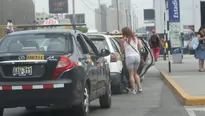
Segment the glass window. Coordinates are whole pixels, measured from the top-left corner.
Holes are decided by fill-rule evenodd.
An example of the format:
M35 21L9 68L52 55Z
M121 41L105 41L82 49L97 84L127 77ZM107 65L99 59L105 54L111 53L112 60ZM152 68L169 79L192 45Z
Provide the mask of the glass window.
M85 45L81 36L79 34L77 37L77 45L79 49L81 52L81 53L86 54L87 53Z
M66 37L64 34L52 33L45 34L29 34L15 35L11 35L4 37L0 44L0 53L4 53L6 52L13 53L30 52L69 52L72 48L68 42L72 42L72 40L70 39L66 39Z
M85 40L87 48L88 48L89 52L89 53L94 54L95 54L87 39L89 39L84 35L82 35Z
M112 46L114 50L114 52L119 52L117 47L113 41L111 37L110 40Z

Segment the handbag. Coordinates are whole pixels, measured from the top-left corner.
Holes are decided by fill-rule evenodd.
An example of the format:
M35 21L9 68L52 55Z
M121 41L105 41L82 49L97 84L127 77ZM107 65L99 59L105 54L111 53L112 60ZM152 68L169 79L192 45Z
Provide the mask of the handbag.
M193 50L197 49L197 48L199 45L199 41L197 37L193 37L195 38L192 38L188 45L189 49L189 50ZM203 49L203 45L202 47L200 44L200 48L201 46ZM205 45L204 47L205 48Z

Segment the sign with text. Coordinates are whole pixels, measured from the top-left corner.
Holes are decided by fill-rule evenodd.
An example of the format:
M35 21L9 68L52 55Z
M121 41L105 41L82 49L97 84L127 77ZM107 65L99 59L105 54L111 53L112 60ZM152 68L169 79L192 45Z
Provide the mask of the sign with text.
M57 20L53 19L49 19L44 21L44 25L52 25L59 24Z
M180 7L179 0L168 0L169 14L169 22L180 22Z
M68 13L68 0L49 0L49 13L53 14L64 13Z

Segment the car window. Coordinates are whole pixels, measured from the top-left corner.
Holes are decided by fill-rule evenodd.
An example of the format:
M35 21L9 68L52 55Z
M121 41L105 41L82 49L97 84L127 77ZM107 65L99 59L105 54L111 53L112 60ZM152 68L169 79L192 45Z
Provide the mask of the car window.
M66 39L70 37L66 37L64 34L54 33L45 33L41 34L31 34L13 35L9 35L4 37L0 44L0 53L6 53L4 52L13 53L30 52L68 52L72 49L70 45L69 47L68 41L70 43L73 41L70 39ZM47 42L47 44L43 44L45 43L46 40Z
M98 53L97 49L94 44L91 44L92 42L88 37L82 34L83 37L85 41L88 48L90 54L97 55L98 55L99 51Z
M81 52L81 53L86 54L88 53L86 49L86 46L81 35L79 35L81 34L77 35L77 45L79 49Z
M89 36L89 37L93 43L94 43L97 48L100 53L102 49L106 49L109 50L109 46L108 46L107 42L103 36L91 36L93 35Z
M120 51L120 47L116 40L112 39L112 40L114 43L118 51L119 53Z
M110 40L112 46L114 50L114 52L119 52L117 47L113 41L111 37Z

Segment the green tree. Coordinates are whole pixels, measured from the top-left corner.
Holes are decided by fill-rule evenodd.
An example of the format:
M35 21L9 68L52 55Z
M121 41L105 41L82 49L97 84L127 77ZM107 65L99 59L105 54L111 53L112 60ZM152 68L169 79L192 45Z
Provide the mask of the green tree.
M88 32L88 28L85 26L80 26L76 27L76 29L84 33L87 33Z

